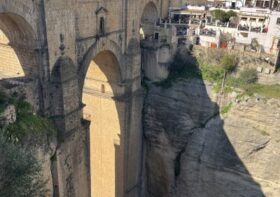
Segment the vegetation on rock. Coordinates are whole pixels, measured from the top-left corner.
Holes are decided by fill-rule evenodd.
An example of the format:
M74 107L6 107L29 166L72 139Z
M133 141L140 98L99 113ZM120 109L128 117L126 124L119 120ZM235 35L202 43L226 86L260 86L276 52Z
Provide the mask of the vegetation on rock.
M219 64L215 65L210 64L201 59L194 56L189 50L185 48L181 48L176 54L170 66L170 72L168 78L160 82L154 83L163 88L170 88L173 82L179 79L197 78L209 81L214 84L214 89L216 92L220 92L222 87L222 93L228 93L232 91L237 88L242 91L243 91L242 95L249 95L258 94L265 97L272 98L280 99L280 85L269 85L261 84L257 83L258 78L257 73L255 69L246 69L240 72L238 77L231 75L232 72L237 68L238 62L237 58L233 55L225 53L219 58Z
M252 84L257 82L258 80L258 75L256 69L246 69L240 72L240 76L239 77L242 82L242 83L247 84L245 83L249 84Z
M222 107L220 111L221 111L221 114L225 114L229 112L232 106L232 103L230 103Z
M238 63L237 58L233 55L227 53L225 54L224 55L221 60L220 66L223 68L224 72L229 73L233 72L236 68Z
M29 103L24 100L24 97L19 97L16 95L10 97L6 95L5 97L2 97L2 100L5 100L5 105L9 104L13 104L16 108L16 112L17 122L7 125L0 125L0 128L2 132L3 136L5 136L8 141L12 142L16 142L24 140L26 141L27 139L38 144L42 143L43 136L48 135L53 135L55 131L48 119L37 114L33 111L32 107Z
M239 73L239 77L234 76L232 75L228 75L225 80L224 89L224 93L230 92L236 88L243 91L242 95L249 95L258 94L265 97L272 98L280 99L280 85L272 85L260 84L256 81L258 81L257 71L254 69L245 69ZM233 56L229 58L226 53L221 60L219 65L215 65L209 64L204 61L198 60L199 64L199 68L203 79L211 82L215 84L214 89L217 92L219 92L222 85L223 80L224 70L222 65L226 65L223 67L230 71L234 70L235 66L231 62L233 62ZM229 62L229 66L228 67L227 62Z
M44 141L49 135L53 135L54 130L48 119L38 115L33 111L32 106L21 97L16 94L9 96L1 92L0 99L0 108L4 109L10 104L14 105L16 109L16 122L8 125L0 124L0 158L2 158L0 162L0 197L31 197L46 196L47 191L45 188L47 181L43 179L42 174L41 164L36 157L36 152L35 147L47 143Z
M0 162L0 197L34 197L45 196L48 191L45 190L46 180L43 180L41 172L41 165L34 155L34 150L21 146L23 145L11 143L6 141L6 138L0 135L0 157L2 158Z

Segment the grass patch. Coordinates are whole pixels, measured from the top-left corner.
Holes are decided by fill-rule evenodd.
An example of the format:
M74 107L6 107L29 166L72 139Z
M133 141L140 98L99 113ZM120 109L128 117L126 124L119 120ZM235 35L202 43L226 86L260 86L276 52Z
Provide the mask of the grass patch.
M257 84L253 84L246 87L246 91L248 95L251 95L255 93L259 94L263 96L271 98L280 99L280 85L271 85Z
M232 107L232 103L229 103L229 104L222 107L220 113L221 111L222 116L224 114L226 114L230 111Z
M253 94L257 94L261 95L265 97L271 98L280 99L280 85L274 84L276 85L268 85L256 83L246 83L238 78L232 77L228 77L227 82L226 80L226 85L232 87L243 89L245 95L252 96Z

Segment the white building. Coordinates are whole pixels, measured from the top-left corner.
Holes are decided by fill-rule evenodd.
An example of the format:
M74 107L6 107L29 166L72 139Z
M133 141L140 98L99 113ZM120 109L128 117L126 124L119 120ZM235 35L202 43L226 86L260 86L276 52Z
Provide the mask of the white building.
M280 43L280 12L274 11L268 9L252 8L241 7L239 14L238 12L239 19L239 23L237 27L229 27L229 25L223 26L217 24L219 23L211 24L207 24L201 31L200 41L201 45L208 47L212 47L218 43L220 38L216 36L218 31L219 33L224 34L230 35L234 39L236 43L247 45L251 44L253 39L256 39L261 46L264 52L270 54L277 54Z
M247 0L208 0L208 2L213 3L213 4L223 6L223 7L236 9L236 8L238 9L244 6L245 6L245 1Z
M237 43L248 44L252 43L252 39L256 39L266 53L274 54L278 51L277 46L279 42L280 38L280 12L272 11L268 9L248 8L242 8L240 14L240 22L235 38ZM248 27L247 29L241 27Z
M245 0L225 0L225 7L230 8L240 8L244 6L245 6Z

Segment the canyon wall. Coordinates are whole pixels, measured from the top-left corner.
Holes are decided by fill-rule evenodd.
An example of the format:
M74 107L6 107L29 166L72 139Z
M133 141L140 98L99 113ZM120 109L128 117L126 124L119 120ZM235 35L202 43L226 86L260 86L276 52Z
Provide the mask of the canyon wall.
M263 196L270 197L280 196L280 170L279 166L280 156L280 133L279 129L280 111L280 100L263 98L257 96L238 98L234 95L226 100L231 100L232 104L227 113L221 115L219 106L216 101L223 103L216 95L212 89L212 85L197 79L182 79L173 83L172 87L166 89L152 84L148 86L148 93L145 100L144 111L144 132L146 144L146 197L153 197L259 197Z

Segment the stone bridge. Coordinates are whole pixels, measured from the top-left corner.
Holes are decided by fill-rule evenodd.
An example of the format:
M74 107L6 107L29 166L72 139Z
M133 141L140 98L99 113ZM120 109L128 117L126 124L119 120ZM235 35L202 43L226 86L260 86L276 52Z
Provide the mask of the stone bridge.
M153 26L158 18L167 16L169 6L174 6L175 1L163 0L23 0L0 0L0 79L5 80L29 79L34 81L33 104L39 113L52 118L58 129L58 146L55 156L52 161L52 179L54 196L85 197L89 196L106 197L140 196L143 189L143 148L141 115L142 111L141 66L140 36L139 31L141 26L146 34L153 34Z

